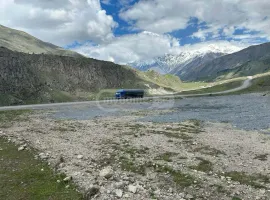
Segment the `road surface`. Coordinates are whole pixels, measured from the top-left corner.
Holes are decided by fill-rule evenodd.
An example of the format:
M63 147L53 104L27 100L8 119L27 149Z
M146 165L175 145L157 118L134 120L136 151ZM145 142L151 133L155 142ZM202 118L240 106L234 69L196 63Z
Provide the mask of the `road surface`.
M74 102L60 103L40 104L26 105L10 106L0 107L0 111L7 110L13 110L32 109L48 109L61 106L83 105L91 105L104 102L104 103L108 102L108 100L102 100L98 101L92 101ZM224 91L211 93L196 94L180 95L168 95L162 96L146 97L142 100L160 99L163 98L175 98L192 97L203 96L207 95L224 94L230 93L243 90L251 86L251 83L252 77L248 77L248 79L244 81L242 85L239 87L232 89ZM116 102L120 100L110 100L109 100L110 103L111 102ZM128 99L126 100L121 100L122 101L131 101Z

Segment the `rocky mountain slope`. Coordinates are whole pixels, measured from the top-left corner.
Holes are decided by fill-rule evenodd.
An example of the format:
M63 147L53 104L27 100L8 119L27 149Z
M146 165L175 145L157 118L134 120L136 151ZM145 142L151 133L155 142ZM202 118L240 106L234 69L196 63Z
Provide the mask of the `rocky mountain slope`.
M200 64L208 62L216 58L241 50L241 48L232 45L224 44L214 45L216 44L208 44L210 45L203 46L196 48L190 48L188 47L183 49L180 53L176 54L169 54L147 61L130 63L130 65L140 70L145 71L152 69L157 71L161 73L169 73L178 75L181 78L184 73L190 72Z
M159 88L155 81L151 81L141 76L140 73L133 69L115 64L111 62L105 62L83 57L79 58L51 55L39 54L27 54L18 52L14 52L2 47L0 49L0 91L1 95L0 100L0 105L5 105L31 103L52 102L56 102L88 99L88 94L92 93L96 93L102 89L113 88Z
M29 53L42 54L40 53L49 54L66 56L77 57L82 57L81 55L75 52L63 49L50 43L44 42L22 31L20 31L13 29L0 25L0 46L5 47L13 51L23 52L25 53Z
M254 75L260 73L264 73L270 70L270 43L265 43L263 44L249 47L238 52L228 55L223 56L206 63L202 63L195 68L191 71L189 71L182 76L183 79L191 81L196 80L214 80L219 77L219 78L226 79L234 77Z

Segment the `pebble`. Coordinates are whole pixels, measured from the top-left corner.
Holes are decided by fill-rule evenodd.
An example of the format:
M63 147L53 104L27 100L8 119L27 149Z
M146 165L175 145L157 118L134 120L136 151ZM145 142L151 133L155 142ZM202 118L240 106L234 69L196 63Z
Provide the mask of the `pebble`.
M66 182L67 182L71 180L73 178L70 176L67 177L62 180Z
M96 185L91 185L87 192L86 191L85 199L91 199L91 197L95 196L98 192L99 194L100 188L100 187Z
M189 194L187 194L186 197L188 199L193 199L193 196Z
M121 182L123 181L115 183L115 187L119 189L119 188L123 188L125 186L125 182Z
M103 177L107 179L111 178L113 175L113 171L111 167L109 167L111 166L107 167L101 170L99 175L101 176L99 177Z
M44 153L40 153L39 156L40 159L44 160L48 159L48 155L47 155Z
M78 155L77 157L78 159L82 159L83 157L83 155Z
M116 196L120 198L123 196L123 191L119 189L116 189L115 192Z
M126 194L122 197L126 198L130 198L129 194Z
M134 193L134 195L137 191L137 187L133 185L129 185L128 187L128 191Z
M23 151L25 148L25 146L20 146L18 149L18 151Z

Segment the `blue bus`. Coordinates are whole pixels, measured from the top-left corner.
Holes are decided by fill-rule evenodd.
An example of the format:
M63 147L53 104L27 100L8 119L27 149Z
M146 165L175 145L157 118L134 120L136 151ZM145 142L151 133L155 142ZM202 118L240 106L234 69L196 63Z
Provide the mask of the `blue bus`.
M115 94L115 98L118 99L136 98L143 98L144 96L144 90L136 89L120 89L122 90L118 90Z

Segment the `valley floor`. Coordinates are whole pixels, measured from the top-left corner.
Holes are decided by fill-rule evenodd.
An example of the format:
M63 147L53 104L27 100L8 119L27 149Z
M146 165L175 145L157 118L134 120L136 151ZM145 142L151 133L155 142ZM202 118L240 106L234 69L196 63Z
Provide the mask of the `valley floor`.
M171 116L175 110L184 116L185 109L179 111L176 106L168 107L171 103L164 101L158 103L158 109L153 106L149 107L150 103L141 102L131 109L129 105L118 105L123 110L119 115L114 109L115 105L107 105L101 108L99 112L94 107L80 106L69 107L65 109L45 111L33 111L27 114L23 114L13 117L11 113L17 111L2 111L0 119L0 135L7 140L25 146L23 151L19 151L17 155L31 147L37 150L37 157L47 162L55 171L66 174L68 180L72 178L86 199L174 199L222 199L226 200L249 199L270 199L270 135L264 134L270 130L252 130L252 126L245 126L247 130L237 129L227 122L207 122L213 120L201 120L190 117L184 120L171 118L161 121L155 120L155 116ZM199 108L203 114L203 109L215 109L214 106L220 106L222 113L226 107L221 105L217 98L238 98L237 97L220 97L206 98L205 101L211 101L214 105ZM189 99L191 105L186 105L193 113L197 113L196 100ZM267 122L262 122L258 125L267 125ZM111 114L102 115L105 111ZM231 112L231 117L236 114ZM69 117L72 113L73 119ZM202 101L203 97L197 100Z

